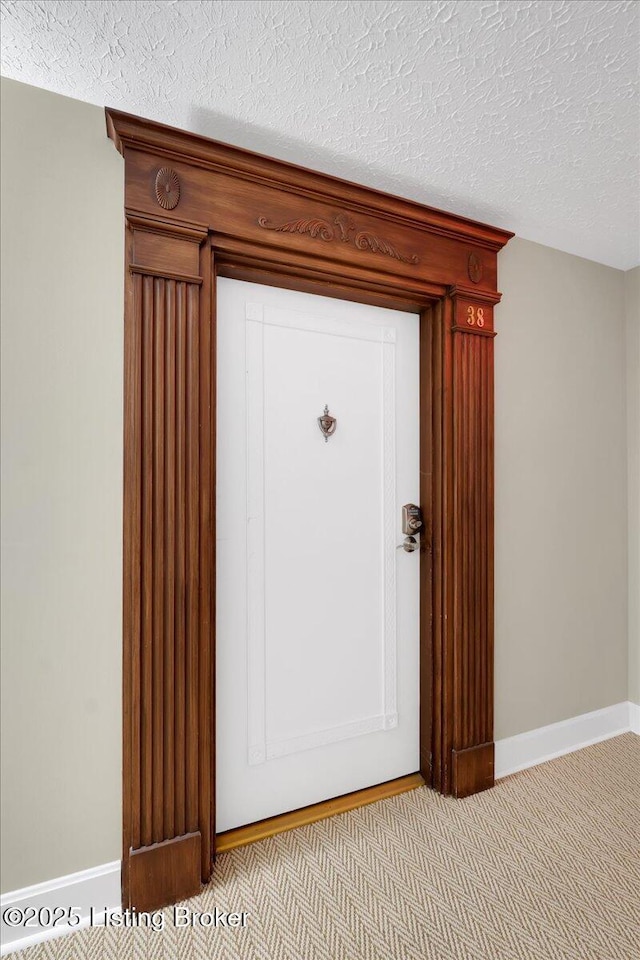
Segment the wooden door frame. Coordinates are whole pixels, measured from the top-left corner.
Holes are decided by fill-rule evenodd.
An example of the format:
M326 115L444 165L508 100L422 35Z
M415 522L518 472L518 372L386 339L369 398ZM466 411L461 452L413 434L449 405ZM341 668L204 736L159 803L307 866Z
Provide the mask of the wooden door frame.
M420 773L432 788L460 798L493 785L493 308L497 301L497 255L511 233L290 164L112 110L106 110L107 131L125 160L125 217L127 238L125 272L123 702L123 906L149 910L193 894L211 877L215 855L215 427L216 423L215 280L220 275L420 313L420 487L426 525L421 566L420 627Z

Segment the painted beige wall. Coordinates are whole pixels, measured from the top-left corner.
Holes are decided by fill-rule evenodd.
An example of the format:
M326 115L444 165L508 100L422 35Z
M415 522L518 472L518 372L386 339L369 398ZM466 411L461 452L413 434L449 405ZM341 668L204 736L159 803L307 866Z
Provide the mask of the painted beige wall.
M527 241L514 238L500 255L499 268L503 301L496 311L496 582L496 740L627 700L627 491L624 326L624 273Z
M629 678L628 697L631 702L640 705L640 266L625 273L625 311L626 333L627 387L628 494L629 535L628 554L629 569L628 574L629 606Z
M121 759L120 755L122 382L123 163L106 136L103 115L98 108L10 81L2 81L2 724L2 891L11 890L117 859L120 854Z
M2 382L3 718L3 891L118 859L120 851L122 299L122 164L105 133L101 109L6 80L2 90L3 258ZM497 418L496 429L496 736L500 738L627 699L627 568L623 273L517 239L500 255L502 302L497 314L496 365Z

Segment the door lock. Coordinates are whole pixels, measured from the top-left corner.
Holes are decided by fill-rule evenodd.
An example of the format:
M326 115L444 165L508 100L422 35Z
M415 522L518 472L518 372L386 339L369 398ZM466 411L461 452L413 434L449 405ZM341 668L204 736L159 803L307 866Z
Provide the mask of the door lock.
M407 552L413 552L419 549L419 544L415 535L419 535L423 525L422 511L416 504L405 504L402 509L402 531L405 536L404 542L397 547Z
M414 536L419 533L423 525L422 511L419 506L412 504L405 504L402 509L402 531L405 536Z

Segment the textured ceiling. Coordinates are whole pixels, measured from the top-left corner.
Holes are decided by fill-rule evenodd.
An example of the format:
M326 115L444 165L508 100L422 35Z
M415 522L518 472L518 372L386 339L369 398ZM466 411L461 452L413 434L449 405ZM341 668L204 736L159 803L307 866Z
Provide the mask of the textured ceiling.
M10 77L99 105L108 105L309 166L516 231L521 236L626 270L640 262L639 106L640 4L621 0L498 0L407 2L301 2L228 2L81 0L2 1L2 72Z

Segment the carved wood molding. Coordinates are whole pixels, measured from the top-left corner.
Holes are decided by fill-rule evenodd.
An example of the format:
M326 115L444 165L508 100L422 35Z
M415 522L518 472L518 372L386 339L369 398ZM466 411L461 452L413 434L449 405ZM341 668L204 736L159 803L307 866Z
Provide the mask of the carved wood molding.
M166 210L172 210L178 205L180 198L180 181L176 171L168 167L164 167L158 170L155 179L155 193L158 204Z
M258 185L264 189L265 197L272 190L309 199L330 199L335 206L348 199L349 209L366 214L372 213L410 228L426 230L438 236L469 241L495 253L513 236L511 232L371 188L205 137L108 108L106 112L107 133L123 156L130 150L146 152L154 161L153 178L161 166L173 163L181 180L181 189L185 189L184 169L230 174L236 180Z
M450 286L448 290L449 295L455 299L486 303L492 305L499 303L502 295L497 291L493 290L484 290L477 287L470 287L463 283L457 283Z
M260 227L277 232L286 233L308 234L314 239L318 238L326 242L337 240L344 243L353 243L358 250L368 250L374 253L380 253L407 264L419 264L419 258L414 254L405 257L388 241L364 230L359 230L354 221L346 213L338 213L333 218L332 223L325 219L319 217L290 220L279 225L271 224L265 216L259 216L257 222Z
M268 283L420 313L420 483L427 528L420 572L420 764L425 781L442 792L460 795L488 787L493 781L493 305L498 302L496 254L512 235L506 231L142 119L107 110L107 130L125 159L125 208L127 223L125 354L123 680L123 903L152 909L195 892L211 875L215 853L215 616L215 283L217 275ZM300 236L327 245L325 256Z
M468 258L468 275L472 282L476 284L482 280L484 269L482 262L478 255L475 253L471 253Z
M209 231L207 226L199 223L184 221L175 218L169 219L159 216L138 213L134 211L127 211L126 218L127 223L139 230L145 230L152 233L162 234L180 239L188 239L200 243L206 239Z

